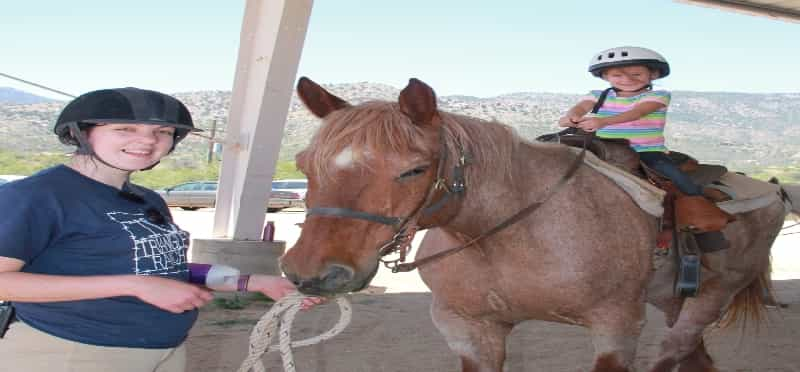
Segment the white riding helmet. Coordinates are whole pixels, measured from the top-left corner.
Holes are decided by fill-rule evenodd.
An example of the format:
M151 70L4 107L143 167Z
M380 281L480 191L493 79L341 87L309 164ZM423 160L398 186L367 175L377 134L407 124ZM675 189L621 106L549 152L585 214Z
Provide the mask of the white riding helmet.
M605 50L595 55L590 61L588 71L597 77L602 77L603 70L612 67L621 67L635 65L644 65L653 70L659 71L659 79L668 76L670 72L670 68L665 58L657 52L646 48L629 46L624 46Z

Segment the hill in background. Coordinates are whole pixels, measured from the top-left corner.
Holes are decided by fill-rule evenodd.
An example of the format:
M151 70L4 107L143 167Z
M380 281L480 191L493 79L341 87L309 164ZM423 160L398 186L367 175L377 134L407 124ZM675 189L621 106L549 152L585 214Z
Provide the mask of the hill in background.
M732 169L750 172L768 167L790 167L800 159L800 93L753 94L739 93L674 91L669 114L667 132L669 148L691 154L703 162L722 164ZM438 97L441 110L498 121L511 125L525 138L532 139L539 135L558 130L556 120L579 99L581 95L525 92L485 98L455 95ZM0 98L0 150L22 153L63 152L70 150L60 144L52 134L52 123L65 102L49 101L5 103ZM198 126L208 129L216 119L218 132L224 138L230 95L230 91L196 91L174 94L189 107ZM302 106L297 97L293 97L286 125L280 157L287 160L308 144L310 138L321 123ZM400 89L385 85L366 82L344 84L324 85L333 93L353 103L374 99L395 101ZM206 139L190 136L172 157L186 167L205 160L208 145Z
M8 87L0 87L0 104L31 104L47 102L55 102L56 100L44 97L39 96L23 91Z

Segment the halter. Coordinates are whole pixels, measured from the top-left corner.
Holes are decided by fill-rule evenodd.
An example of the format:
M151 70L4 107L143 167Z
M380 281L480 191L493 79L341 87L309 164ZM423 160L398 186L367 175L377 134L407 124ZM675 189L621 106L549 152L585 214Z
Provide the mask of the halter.
M414 236L419 229L418 220L424 215L430 215L442 208L449 201L464 194L466 187L464 175L464 169L469 163L469 155L459 146L460 155L452 172L452 182L448 183L444 173L448 150L444 140L442 143L436 178L429 188L425 198L415 208L407 217L397 217L381 215L339 207L316 207L307 209L306 217L316 215L341 217L364 220L393 227L394 234L391 239L383 243L378 247L379 261L394 272L398 272L397 266L404 261ZM385 260L384 257L399 251L399 258L392 260ZM438 191L444 191L444 195L437 200L433 200ZM444 128L440 133L444 136Z

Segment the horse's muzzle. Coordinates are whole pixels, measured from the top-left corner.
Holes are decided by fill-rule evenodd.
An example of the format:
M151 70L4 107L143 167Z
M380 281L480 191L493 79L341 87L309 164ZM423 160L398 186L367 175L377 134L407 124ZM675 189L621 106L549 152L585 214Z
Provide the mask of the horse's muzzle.
M359 290L361 286L360 281L355 281L355 271L350 267L338 264L330 264L319 277L307 279L301 278L297 275L291 272L285 272L287 277L297 288L302 293L312 295L327 296L350 292L350 291Z

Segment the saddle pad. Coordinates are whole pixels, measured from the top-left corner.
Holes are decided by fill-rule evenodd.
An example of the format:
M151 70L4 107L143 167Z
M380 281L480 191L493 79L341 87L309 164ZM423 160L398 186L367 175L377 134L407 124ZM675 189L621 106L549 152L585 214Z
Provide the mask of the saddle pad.
M592 153L587 151L584 159L584 163L606 176L613 181L629 194L634 201L646 212L655 217L660 217L663 213L663 202L666 192L658 188L646 181L609 163L602 160ZM577 154L583 149L569 146L569 150Z
M723 202L716 204L722 209L729 213L742 213L764 207L778 200L781 200L779 185L755 179L733 172L728 172L720 178L718 182L723 186L710 185L709 187L715 187L729 194L734 199Z

